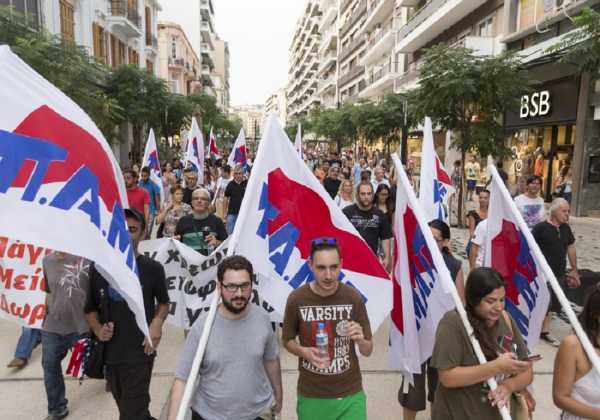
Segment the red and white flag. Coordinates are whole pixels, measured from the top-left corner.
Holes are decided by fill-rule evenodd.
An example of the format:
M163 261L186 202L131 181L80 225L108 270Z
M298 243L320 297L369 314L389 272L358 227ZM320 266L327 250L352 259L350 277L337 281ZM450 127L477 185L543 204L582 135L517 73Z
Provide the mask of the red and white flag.
M235 252L248 258L257 272L264 276L259 283L259 295L278 312L283 314L288 296L292 291L312 280L312 273L308 264L312 239L324 237L335 237L340 245L342 256L342 268L341 281L357 290L365 302L373 331L380 325L389 314L392 304L392 282L379 260L302 160L275 117L271 114L267 121L231 241L235 245Z
M444 168L435 150L433 137L432 124L430 117L426 117L424 127L421 160L420 183L419 199L427 221L438 219L448 223L449 219L449 198L455 191L450 177Z
M142 162L142 167L150 167L150 180L158 186L160 190L160 195L161 203L163 203L165 199L165 193L162 182L162 176L157 145L153 129L150 129L148 139L145 147L144 156Z
M25 272L16 272L11 269L25 263L30 266L39 263L44 251L50 249L59 250L95 261L96 267L109 283L115 297L120 295L127 303L141 331L148 337L148 329L134 250L131 241L123 209L128 207L127 195L121 171L108 143L89 116L74 102L25 63L6 46L0 46L0 147L0 269L3 279L0 283L0 316L31 326L36 324L35 315L43 317L43 304L41 313L32 313L40 306L32 307L28 302L27 291L39 291L43 284L39 271L30 276ZM9 241L15 241L10 248L4 249Z
M217 147L216 140L215 136L213 132L213 131L212 127L210 132L209 139L209 154L210 158L214 160L218 160L221 159L221 155Z
M428 221L415 195L409 180L397 156L393 155L398 175L394 226L395 260L393 276L394 283L390 330L390 360L392 368L397 369L408 375L421 372L421 364L431 357L434 345L436 328L444 314L455 307L455 300L452 293L454 284L428 225Z
M484 265L496 269L502 276L505 281L506 298L505 307L515 321L530 350L535 346L539 338L543 321L546 315L550 298L548 287L545 279L550 273L545 276L542 261L544 259L539 248L498 173L494 165L489 165L488 170L492 177L492 181L489 187L490 193L490 202L487 223L487 230L484 261Z
M188 137L185 158L186 167L189 163L193 170L198 173L198 185L202 185L204 181L204 139L195 117L193 117L190 131L188 133Z

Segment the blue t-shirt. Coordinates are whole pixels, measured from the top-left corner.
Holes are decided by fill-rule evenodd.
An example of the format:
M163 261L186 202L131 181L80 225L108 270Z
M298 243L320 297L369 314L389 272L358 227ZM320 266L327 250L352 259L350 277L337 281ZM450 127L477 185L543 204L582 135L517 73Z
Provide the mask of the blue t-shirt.
M160 198L160 189L153 181L149 180L147 182L141 181L139 183L140 186L147 190L150 197L150 202L149 211L151 215L155 215L157 211L156 206L156 201L157 197Z

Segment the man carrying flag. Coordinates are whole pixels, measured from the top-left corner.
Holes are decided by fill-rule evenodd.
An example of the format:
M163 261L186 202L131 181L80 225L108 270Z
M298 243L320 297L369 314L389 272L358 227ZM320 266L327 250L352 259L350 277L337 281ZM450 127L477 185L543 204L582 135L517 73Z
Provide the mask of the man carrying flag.
M222 157L217 147L216 140L215 136L213 132L213 131L212 127L210 132L209 139L209 154L210 158L216 161L221 159Z

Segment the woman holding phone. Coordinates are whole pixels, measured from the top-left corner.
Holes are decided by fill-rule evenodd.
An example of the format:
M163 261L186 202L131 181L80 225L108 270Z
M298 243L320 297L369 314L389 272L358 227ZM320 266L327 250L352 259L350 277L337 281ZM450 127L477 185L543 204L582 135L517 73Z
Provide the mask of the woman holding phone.
M577 336L573 334L565 337L560 346L555 361L553 380L553 398L556 406L563 410L561 420L600 419L600 373L593 366L582 346ZM597 354L600 355L600 284L596 284L592 291L586 298L583 309L579 317L582 328L590 340Z
M481 346L487 362L483 364L479 363L458 312L454 310L446 313L438 325L431 365L438 370L439 382L432 407L432 419L501 419L498 407L509 406L515 410L519 404L513 394L525 389L533 380L532 362L527 360L527 347L514 321L504 310L505 292L504 281L498 272L491 268L480 267L473 270L468 276L465 288L466 311L475 335ZM494 391L490 391L485 381L495 377L499 385Z

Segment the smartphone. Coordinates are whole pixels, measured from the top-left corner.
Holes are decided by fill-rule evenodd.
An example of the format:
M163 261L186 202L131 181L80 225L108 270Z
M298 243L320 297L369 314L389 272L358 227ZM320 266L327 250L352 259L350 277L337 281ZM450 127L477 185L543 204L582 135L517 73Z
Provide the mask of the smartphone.
M540 361L543 357L539 354L531 354L533 355L528 355L527 357L522 360L524 361L528 361L533 362Z

